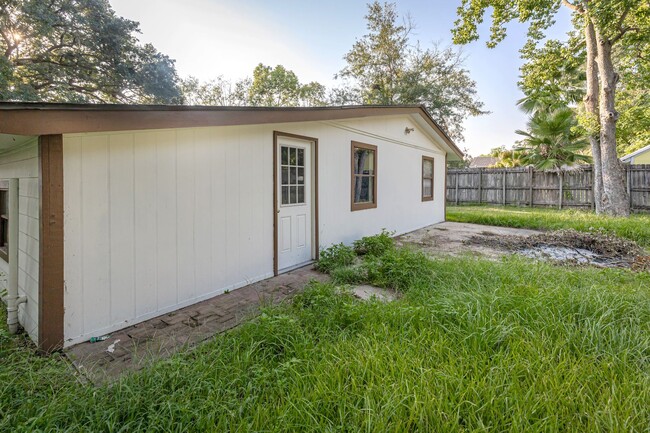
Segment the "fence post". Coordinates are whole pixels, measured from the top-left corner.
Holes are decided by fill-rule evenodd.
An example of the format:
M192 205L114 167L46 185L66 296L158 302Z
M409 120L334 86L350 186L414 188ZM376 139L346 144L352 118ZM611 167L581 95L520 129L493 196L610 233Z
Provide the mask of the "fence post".
M503 197L503 204L505 207L506 203L506 171L504 168L502 179L502 185L503 193L502 191Z
M528 167L529 173L529 205L532 209L533 205L533 187L534 173L533 168L534 167L530 166Z
M626 186L628 197L630 209L631 211L632 205L632 195L631 180L632 182L631 166L625 163L624 168L626 172Z
M455 189L455 204L458 205L459 203L459 195L458 197L459 191L459 178L460 172L456 172Z
M594 166L592 163L590 171L591 175L591 181L589 184L588 196L590 200L590 206L592 210L595 210L595 186L594 188L596 176Z
M478 203L481 204L482 200L482 168L479 168L478 171L479 176L478 191Z
M563 204L563 173L561 169L559 172L558 170L559 188L558 206L561 211Z

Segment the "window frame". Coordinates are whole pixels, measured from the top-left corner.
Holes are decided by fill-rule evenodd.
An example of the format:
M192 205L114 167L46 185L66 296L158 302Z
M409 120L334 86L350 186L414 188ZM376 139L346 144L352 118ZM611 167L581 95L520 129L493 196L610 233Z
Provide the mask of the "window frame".
M422 155L421 178L421 198L422 202L430 201L434 201L434 189L435 167L435 161L434 157L426 156ZM431 180L431 195L429 196L425 195L424 186L424 182L427 178ZM425 176L425 164L427 161L431 162L432 168L431 172L431 176Z
M368 209L372 209L377 207L377 196L378 162L378 150L377 146L365 143L355 141L351 141L351 160L350 164L351 170L351 211L356 211ZM357 177L362 175L355 174L355 166L354 162L355 152L356 149L363 149L372 151L374 154L374 159L373 163L374 171L373 175L367 175L373 177L373 202L355 203L355 181Z

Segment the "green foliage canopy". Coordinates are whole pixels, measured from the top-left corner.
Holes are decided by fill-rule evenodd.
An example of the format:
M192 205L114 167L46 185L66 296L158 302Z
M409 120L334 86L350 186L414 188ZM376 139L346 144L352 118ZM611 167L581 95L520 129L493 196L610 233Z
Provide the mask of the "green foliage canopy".
M463 65L462 53L449 47L443 48L436 45L429 49L423 49L417 44L410 44L410 34L414 25L408 20L399 25L395 4L374 2L368 5L367 24L368 33L354 43L353 47L344 57L347 63L337 76L351 83L345 88L334 90L333 103L355 103L389 105L396 104L423 104L446 132L454 139L462 139L462 122L466 117L484 114L483 104L477 97L476 85Z
M139 32L138 23L116 16L107 0L0 0L0 99L7 100L59 102L146 103L177 103L180 95L177 85L177 77L173 60L158 52L151 44L141 45L135 35Z

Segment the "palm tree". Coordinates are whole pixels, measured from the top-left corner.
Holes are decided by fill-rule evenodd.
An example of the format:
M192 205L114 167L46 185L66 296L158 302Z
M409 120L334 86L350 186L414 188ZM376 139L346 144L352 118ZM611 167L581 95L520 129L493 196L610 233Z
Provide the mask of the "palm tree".
M499 160L493 165L490 167L497 168L506 168L519 167L523 165L522 159L524 155L522 152L514 149L511 150L505 149L497 153L496 156Z
M524 164L532 165L539 169L557 169L563 166L571 166L581 163L591 163L591 157L582 153L589 143L581 133L576 131L577 122L572 110L568 108L558 108L550 111L538 110L527 123L528 131L516 130L517 134L525 137L514 150L522 153L522 160Z

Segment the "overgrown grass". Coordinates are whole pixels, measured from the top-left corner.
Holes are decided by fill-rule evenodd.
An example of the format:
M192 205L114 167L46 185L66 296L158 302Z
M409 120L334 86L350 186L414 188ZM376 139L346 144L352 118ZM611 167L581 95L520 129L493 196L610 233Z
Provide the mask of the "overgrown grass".
M600 230L624 238L634 240L641 246L650 247L650 214L634 214L628 218L620 218L597 215L593 212L574 210L561 210L545 208L530 208L506 206L448 206L447 211L447 220L449 221L521 228L548 230L567 229L571 228L580 231L587 231Z
M335 285L313 284L291 304L267 309L262 316L187 353L180 354L106 388L81 386L61 359L36 357L15 338L0 332L0 431L22 432L45 431L140 432L303 431L321 432L488 431L648 431L650 399L650 274L616 270L564 268L512 257L496 262L466 258L427 260L427 284L414 284L398 302L360 302Z

